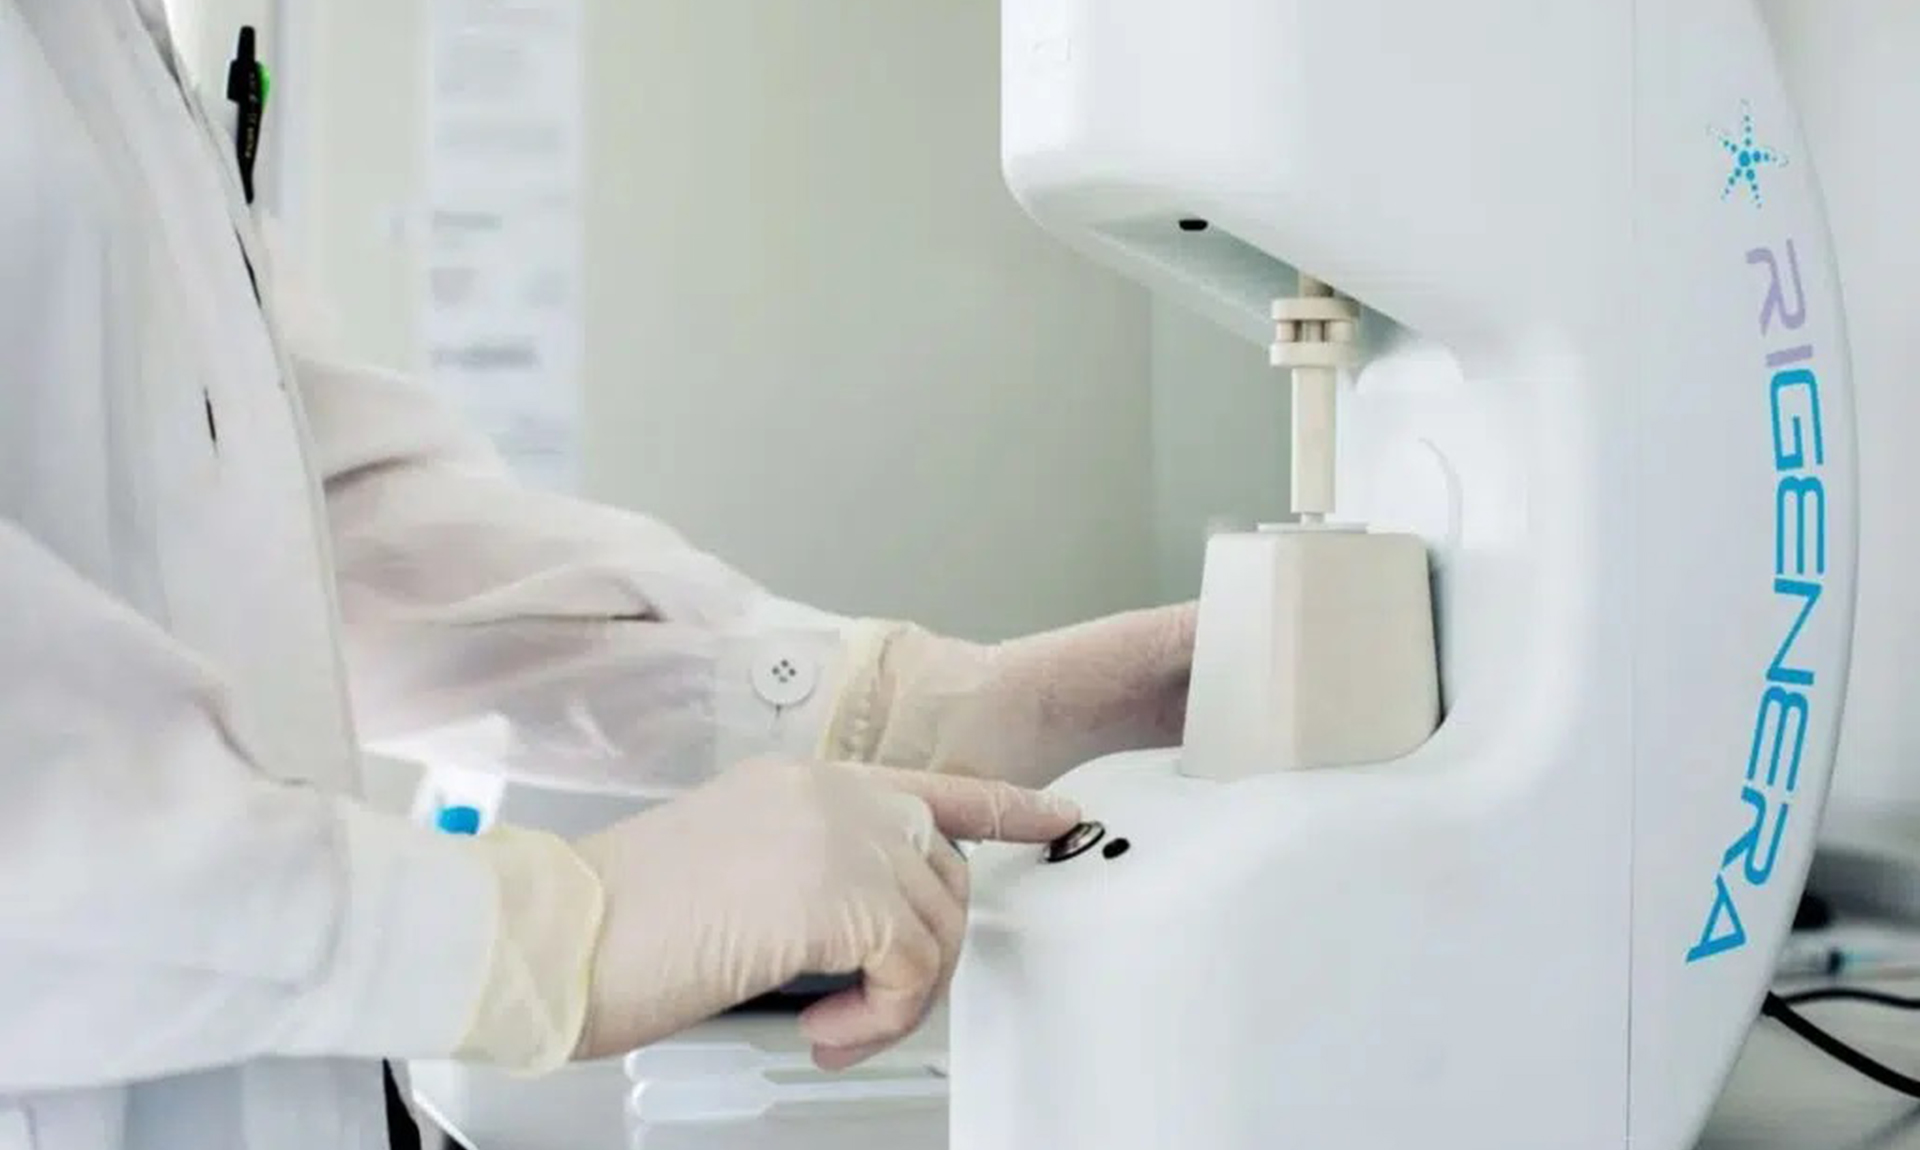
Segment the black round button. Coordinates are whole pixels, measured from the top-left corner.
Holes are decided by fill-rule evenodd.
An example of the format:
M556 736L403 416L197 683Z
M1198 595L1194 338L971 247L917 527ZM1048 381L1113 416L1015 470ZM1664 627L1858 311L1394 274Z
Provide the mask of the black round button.
M1096 822L1084 822L1052 843L1047 850L1046 861L1050 863L1062 863L1074 859L1098 846L1105 839L1107 832L1105 826Z

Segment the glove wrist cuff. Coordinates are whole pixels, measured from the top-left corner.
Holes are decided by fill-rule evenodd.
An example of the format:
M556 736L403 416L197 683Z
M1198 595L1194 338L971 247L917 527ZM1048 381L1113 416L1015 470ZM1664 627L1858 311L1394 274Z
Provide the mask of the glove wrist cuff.
M594 964L605 914L605 896L597 873L569 845L555 836L499 826L472 842L489 862L496 881L498 925L484 988L457 1059L492 1064L520 1074L539 1075L559 1069L574 1057L586 1026Z
M886 672L888 654L897 639L915 629L910 624L868 619L855 624L847 638L846 671L822 735L818 758L828 762L873 763L878 755L891 709L891 693Z

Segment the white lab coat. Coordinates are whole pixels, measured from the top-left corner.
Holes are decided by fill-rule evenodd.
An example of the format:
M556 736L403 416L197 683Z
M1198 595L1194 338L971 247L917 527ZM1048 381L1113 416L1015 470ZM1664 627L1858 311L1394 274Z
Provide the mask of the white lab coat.
M340 1150L385 1144L378 1057L442 1057L462 1038L494 931L491 877L457 845L357 802L359 746L368 734L412 734L481 713L505 717L515 734L508 765L623 789L664 790L756 749L810 750L851 625L777 600L656 523L522 489L426 395L390 377L315 360L270 325L274 287L222 143L181 92L154 0L0 0L0 1150ZM820 688L782 710L754 691L755 670L783 657L801 662ZM269 301L263 310L250 287L243 243Z

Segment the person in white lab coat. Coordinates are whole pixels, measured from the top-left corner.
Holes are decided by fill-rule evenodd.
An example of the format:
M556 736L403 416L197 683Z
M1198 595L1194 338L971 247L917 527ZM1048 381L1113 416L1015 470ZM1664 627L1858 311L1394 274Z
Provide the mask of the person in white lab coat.
M1184 607L1136 614L1022 642L981 647L878 621L843 619L779 600L655 522L522 488L421 389L316 357L287 319L226 149L183 87L158 0L0 0L0 1150L293 1150L384 1145L379 1059L457 1058L532 1072L649 1043L806 972L862 972L862 988L821 1002L802 1021L824 1066L849 1066L913 1028L952 971L964 916L965 870L947 837L1044 840L1071 827L1077 812L1030 791L1085 756L1173 739L1183 704L1193 622ZM357 797L362 745L455 727L477 715L502 727L504 765L585 785L681 796L583 843L502 827L472 838L441 835L374 811Z

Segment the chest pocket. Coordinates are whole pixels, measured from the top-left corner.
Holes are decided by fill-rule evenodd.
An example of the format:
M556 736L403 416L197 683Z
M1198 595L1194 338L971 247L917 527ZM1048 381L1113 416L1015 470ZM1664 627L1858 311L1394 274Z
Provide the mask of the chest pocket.
M0 1150L34 1150L36 1144L30 1115L22 1108L8 1106L0 1101Z
M138 252L137 361L128 365L128 385L150 417L144 491L149 491L163 625L175 638L204 655L230 689L230 721L262 767L277 778L350 791L357 768L339 658L323 506L310 466L297 398L250 265L251 220L233 175L230 151L139 27L120 30L139 41L123 68L93 68L85 76L88 119L125 208L138 220Z

